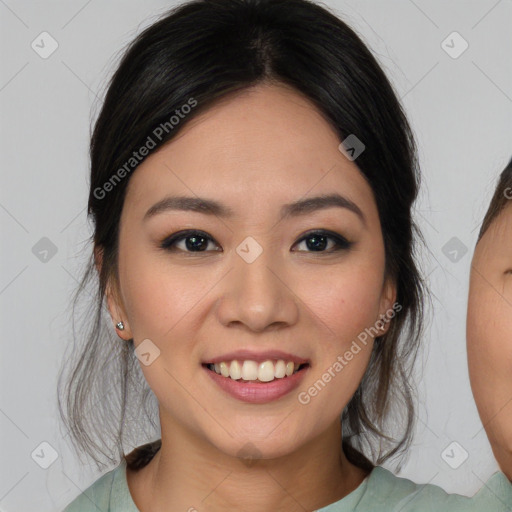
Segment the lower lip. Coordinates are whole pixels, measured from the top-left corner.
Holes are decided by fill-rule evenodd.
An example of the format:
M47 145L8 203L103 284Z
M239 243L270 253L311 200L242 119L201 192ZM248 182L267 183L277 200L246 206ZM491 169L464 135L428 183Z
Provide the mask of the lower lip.
M271 381L266 383L257 381L234 380L228 377L224 377L209 369L205 366L202 367L215 383L231 396L244 402L261 404L270 402L278 399L286 395L298 387L310 367L311 366L307 366L293 374L289 376Z

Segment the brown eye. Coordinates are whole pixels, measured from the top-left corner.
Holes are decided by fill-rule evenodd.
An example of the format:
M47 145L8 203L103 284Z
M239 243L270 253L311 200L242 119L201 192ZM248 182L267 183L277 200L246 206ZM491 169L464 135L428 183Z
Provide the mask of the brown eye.
M349 249L353 244L340 235L324 230L316 231L310 232L300 239L298 243L306 242L307 252L312 252L331 253L337 251ZM333 244L327 251L325 249L329 243L330 240ZM306 251L298 251L302 253Z
M162 241L160 245L161 248L169 251L176 251L191 252L195 253L200 252L207 252L208 245L210 242L216 245L213 239L207 234L201 231L190 231L182 231L174 234ZM182 242L183 240L185 243L183 247L178 247L177 244Z

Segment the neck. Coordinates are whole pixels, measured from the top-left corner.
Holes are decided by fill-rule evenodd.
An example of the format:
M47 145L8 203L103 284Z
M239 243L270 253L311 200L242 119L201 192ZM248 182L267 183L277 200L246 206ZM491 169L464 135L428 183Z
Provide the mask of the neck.
M198 439L195 434L173 425L173 429L162 429L162 442L160 450L146 466L137 472L127 471L128 484L135 503L141 512L157 512L165 510L206 511L244 510L250 512L265 510L284 510L292 512L318 509L340 500L355 489L368 474L348 461L341 447L341 425L337 421L328 430L290 454L274 459L244 459L227 455L203 439ZM165 431L170 432L170 436L165 436Z

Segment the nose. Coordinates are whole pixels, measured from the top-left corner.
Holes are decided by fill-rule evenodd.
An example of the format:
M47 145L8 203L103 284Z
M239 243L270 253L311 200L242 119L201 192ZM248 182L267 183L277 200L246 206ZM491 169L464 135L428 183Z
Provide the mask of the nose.
M242 327L253 332L259 332L276 330L295 324L299 317L298 298L293 291L282 266L278 265L274 257L270 256L270 251L264 251L253 263L248 263L239 257L235 257L234 268L227 275L220 290L220 296L217 301L216 312L219 321L226 327Z

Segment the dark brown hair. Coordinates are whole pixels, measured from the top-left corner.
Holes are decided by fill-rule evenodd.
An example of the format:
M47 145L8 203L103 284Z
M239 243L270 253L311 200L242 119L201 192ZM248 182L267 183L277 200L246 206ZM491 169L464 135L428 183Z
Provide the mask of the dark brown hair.
M86 452L100 465L102 456L116 463L126 452L126 447L158 436L157 403L140 370L132 341L123 344L114 333L104 303L106 285L117 280L117 259L119 224L127 184L137 165L131 161L134 151L146 144L157 127L166 127L149 154L171 140L189 121L224 98L262 83L282 83L302 93L315 105L342 140L351 135L363 142L366 148L357 158L357 166L372 188L379 213L385 248L386 274L396 282L399 311L386 334L376 339L367 371L341 417L345 452L356 465L369 468L406 451L412 439L415 414L411 375L422 331L424 287L415 262L415 241L422 239L412 218L412 207L418 192L420 178L414 136L395 93L382 68L357 34L332 12L308 0L192 0L172 10L141 33L128 47L112 78L92 134L90 150L91 167L88 211L94 225L93 248L101 250L103 262L98 280L92 256L74 300L85 296L87 311L80 337L70 348L67 377L59 376L59 409L79 455ZM145 465L159 447L158 439L126 457L130 467ZM197 103L174 126L170 119L192 101ZM149 417L152 432L142 431ZM94 301L84 293L90 285Z

